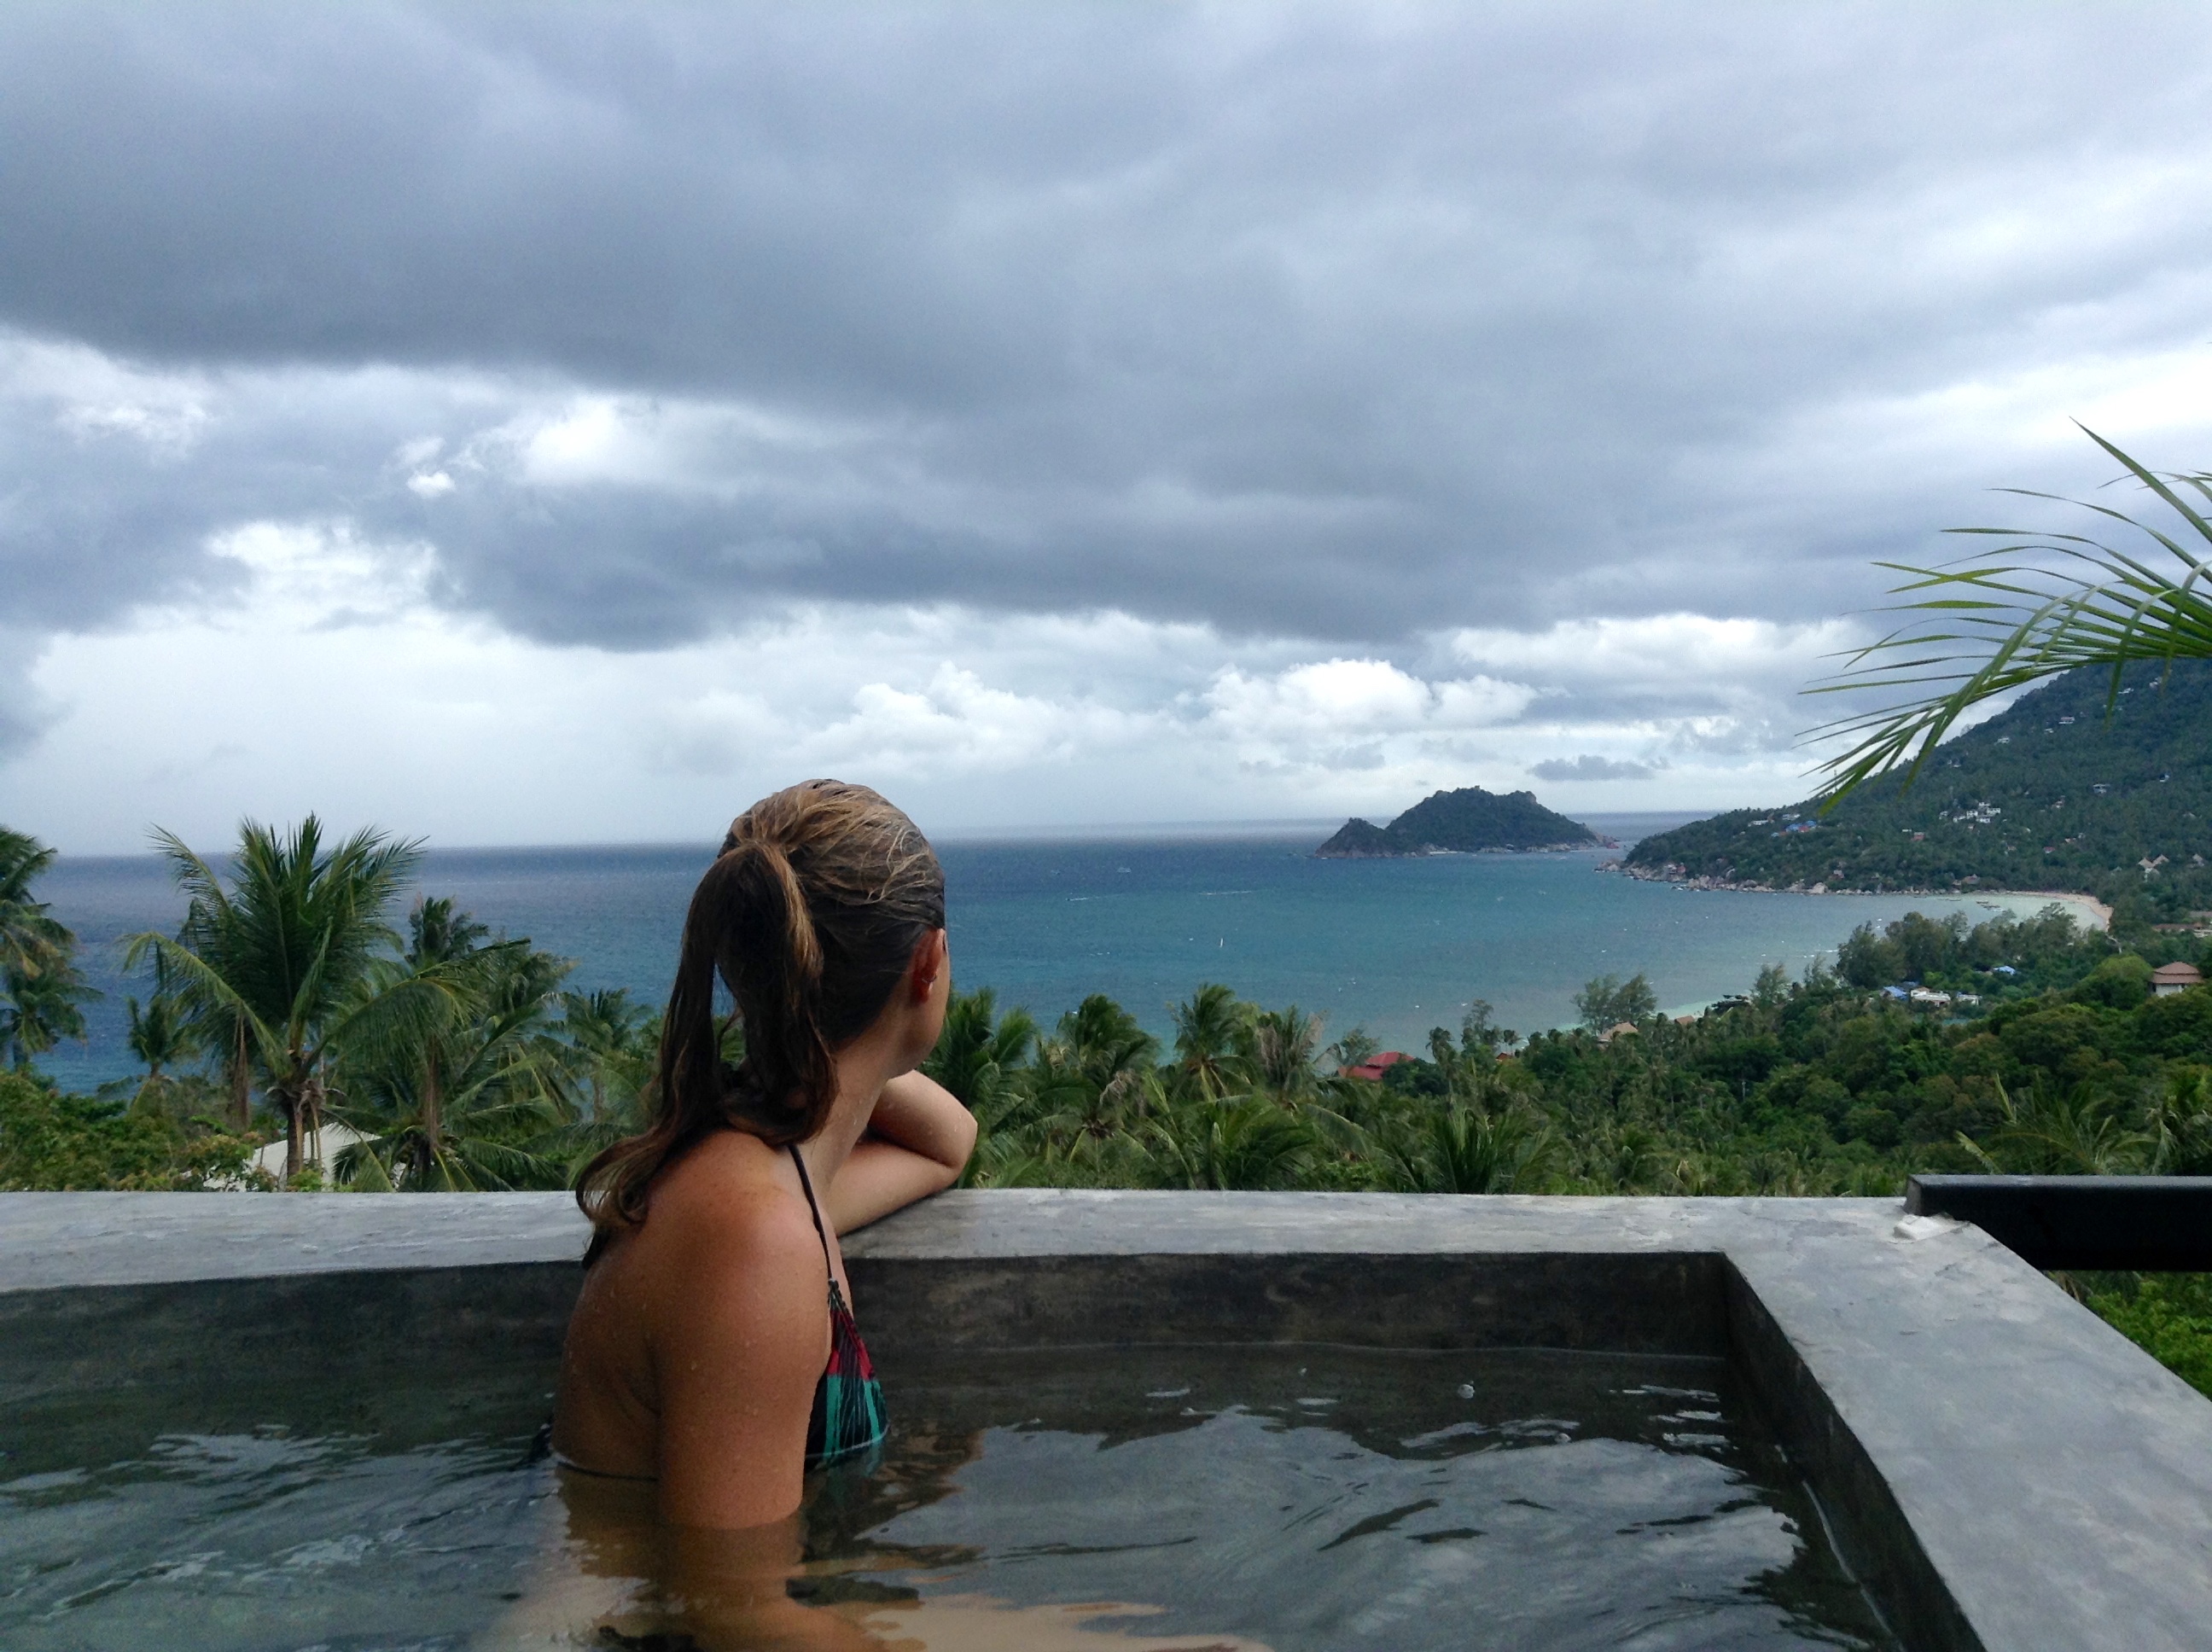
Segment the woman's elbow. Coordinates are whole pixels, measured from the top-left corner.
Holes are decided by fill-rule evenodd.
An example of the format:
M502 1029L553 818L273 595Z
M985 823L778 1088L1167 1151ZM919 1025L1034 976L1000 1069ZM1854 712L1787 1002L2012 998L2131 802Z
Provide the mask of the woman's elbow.
M949 1187L959 1180L973 1155L980 1134L975 1117L963 1108L947 1132L947 1156L939 1162L945 1173L943 1187Z

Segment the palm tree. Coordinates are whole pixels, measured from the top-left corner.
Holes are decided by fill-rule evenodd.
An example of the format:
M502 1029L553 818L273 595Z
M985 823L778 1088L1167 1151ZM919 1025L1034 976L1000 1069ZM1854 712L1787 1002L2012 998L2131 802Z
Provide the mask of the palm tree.
M38 974L27 975L12 970L0 975L0 1049L18 1071L27 1067L33 1058L51 1049L64 1038L81 1040L86 1036L79 1003L99 994L80 981L66 961L48 963Z
M1316 1076L1313 1065L1326 1017L1320 1014L1309 1014L1293 1005L1280 1011L1261 1011L1253 1022L1252 1062L1257 1083L1283 1102L1294 1102L1313 1090Z
M128 1018L127 1047L147 1067L147 1082L159 1084L166 1076L162 1069L189 1058L193 1048L174 997L157 990L143 1008L136 997L125 998Z
M1313 1127L1304 1120L1264 1098L1250 1097L1220 1102L1200 1100L1184 1104L1146 1127L1145 1138L1157 1179L1166 1187L1194 1189L1262 1189L1291 1184L1319 1144Z
M571 1077L581 1086L581 1114L586 1121L607 1123L622 1134L643 1128L642 1097L655 1075L660 1030L659 1015L634 1001L627 989L617 988L589 993L565 992L561 998L562 1015L558 1029L571 1054Z
M1547 1178L1558 1154L1558 1141L1547 1124L1516 1108L1497 1112L1456 1102L1424 1119L1411 1138L1391 1142L1384 1158L1394 1181L1406 1190L1467 1194L1537 1191Z
M148 1068L140 1086L138 1106L158 1106L176 1083L164 1069L190 1060L197 1052L196 1042L174 995L157 988L143 1008L135 997L125 997L128 1018L127 1047Z
M2160 1174L2183 1175L2212 1175L2212 1071L2188 1066L2171 1074L2163 1090L2154 1101L2148 1120L2154 1150L2154 1168Z
M52 866L56 852L27 835L0 826L0 971L33 978L50 968L66 966L76 942L70 931L49 916L47 905L31 898L31 884Z
M380 977L375 965L398 941L385 918L401 884L419 859L419 847L368 828L326 850L319 821L310 814L287 837L249 820L242 823L231 884L173 834L158 831L155 837L190 904L176 938L148 932L129 938L126 968L151 957L172 987L202 1045L224 1053L243 1128L249 1084L255 1076L285 1126L287 1181L300 1171L303 1133L319 1123L331 1058L352 1043L374 1044L437 1021L456 987L431 970Z
M1892 593L1931 592L1898 607L1914 619L1849 658L1843 670L1808 689L1813 693L1913 692L1905 701L1846 715L1812 731L1808 738L1840 737L1853 744L1823 766L1830 805L1868 779L1901 767L1910 781L1962 714L1993 697L2083 665L2111 668L2111 704L2116 704L2122 671L2132 661L2212 658L2212 474L2155 474L2105 438L2084 431L2171 513L2171 521L2146 521L2110 507L2019 489L2007 492L2075 505L2140 538L2117 547L2087 533L2043 533L1999 527L1950 530L2000 542L1957 562L1933 568L1893 562L1876 564L1907 577Z
M1150 1066L1158 1053L1158 1041L1142 1029L1133 1016L1105 994L1091 994L1060 1019L1056 1033L1085 1072L1105 1082L1125 1072Z
M1172 1007L1175 1032L1174 1045L1179 1069L1199 1095L1214 1100L1243 1086L1237 1054L1247 1038L1249 1014L1230 987L1218 983L1203 983L1187 1003Z
M1038 1113L1048 1126L1072 1128L1097 1137L1119 1130L1131 1114L1141 1113L1148 1093L1144 1084L1158 1052L1158 1043L1120 1005L1105 994L1091 994L1060 1018L1053 1038L1041 1042L1031 1072L1031 1095Z
M2023 1100L2016 1100L2002 1083L1996 1086L2002 1122L1985 1148L1960 1133L1959 1144L1991 1173L2059 1175L2111 1175L2138 1169L2154 1145L2152 1138L2124 1124L2113 1100L2080 1083L2063 1090L2038 1073Z
M342 1151L334 1168L339 1181L418 1190L471 1191L559 1183L562 1160L540 1149L561 1124L560 1056L546 1037L558 982L572 965L516 939L477 948L465 915L426 946L422 912L417 910L414 944L404 959L381 968L392 989L431 981L437 988L423 1016L387 1019L338 1054L336 1114L365 1138ZM449 901L434 903L451 917Z
M417 969L473 952L491 933L488 926L475 921L471 914L455 912L452 897L419 897L409 916L410 944L405 957L407 963Z
M49 914L48 906L32 898L31 884L51 866L56 853L27 835L0 826L0 1048L19 1069L64 1038L82 1038L84 1030L79 1004L99 994L83 984L74 965L75 936Z
M987 1124L998 1115L1009 1075L1023 1065L1037 1038L1036 1023L1025 1009L1014 1008L1003 1017L996 1017L994 990L985 987L972 993L954 995L948 1007L941 1037L923 1066L923 1072L945 1087Z

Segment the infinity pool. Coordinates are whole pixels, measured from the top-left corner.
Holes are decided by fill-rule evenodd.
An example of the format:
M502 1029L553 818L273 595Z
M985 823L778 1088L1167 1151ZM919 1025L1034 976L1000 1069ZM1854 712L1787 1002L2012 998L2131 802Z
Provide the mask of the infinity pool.
M902 1360L890 1387L896 1430L878 1461L815 1476L804 1515L804 1556L781 1586L807 1644L911 1649L1274 1649L1890 1647L1888 1637L1826 1544L1814 1511L1778 1449L1747 1414L1723 1361L1580 1354L1415 1353L1278 1345ZM766 1640L702 1631L653 1572L650 1531L610 1538L607 1510L531 1453L551 1384L542 1368L445 1381L431 1350L410 1381L102 1396L0 1419L0 1643L15 1652L147 1648L252 1649L740 1646Z

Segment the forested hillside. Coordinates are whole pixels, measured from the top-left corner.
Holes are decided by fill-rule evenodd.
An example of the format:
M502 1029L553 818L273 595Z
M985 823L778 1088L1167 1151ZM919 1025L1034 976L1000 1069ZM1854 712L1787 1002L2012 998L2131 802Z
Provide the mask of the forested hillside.
M1729 812L1642 841L1626 859L1638 874L1784 889L1955 890L1978 887L2080 890L2112 902L2124 920L2179 920L2212 902L2212 663L2179 662L2168 675L2154 663L2130 668L2115 699L2109 671L2083 670L2058 678L1942 747L1908 790L1896 775L1868 783L1822 817L1811 804Z

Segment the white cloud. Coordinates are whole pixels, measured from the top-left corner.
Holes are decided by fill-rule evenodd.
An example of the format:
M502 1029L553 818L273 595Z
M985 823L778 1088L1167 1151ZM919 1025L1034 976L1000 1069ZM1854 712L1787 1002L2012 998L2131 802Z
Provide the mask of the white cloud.
M189 455L210 421L214 391L206 375L191 372L147 370L81 344L31 338L0 331L0 399L39 410L55 424L84 443L111 438L131 439L149 456L175 460Z
M832 421L776 411L748 400L538 391L520 410L465 438L456 463L501 473L529 485L564 489L615 485L723 497L769 483L780 471L859 462L878 447L899 440L898 431L856 421Z
M0 817L77 852L131 849L149 822L219 842L241 813L287 820L312 809L346 823L370 820L445 842L671 840L705 836L754 796L809 774L838 774L883 786L934 829L1393 812L1440 786L1525 784L1528 767L1568 749L1634 753L1714 733L1694 726L1558 718L1541 671L1425 677L1382 658L1305 657L1286 639L1240 642L1199 625L1164 625L1127 616L994 616L952 606L789 605L720 638L645 653L535 643L439 606L440 559L427 544L369 542L341 524L257 522L217 538L211 552L240 572L237 589L138 612L117 629L58 635L27 667L27 684L49 714L0 771ZM1619 806L1663 806L1659 791L1678 779L1767 797L1792 794L1766 752L1727 760L1707 753L1654 780L1623 781ZM1524 665L1565 657L1541 636L1520 649ZM1581 782L1578 806L1601 805L1606 785ZM1504 654L1508 639L1486 633L1484 648Z
M1419 679L1384 659L1336 658L1258 677L1233 667L1224 669L1200 698L1206 710L1200 729L1225 739L1244 766L1265 771L1369 770L1465 753L1463 735L1512 720L1537 697L1533 688L1482 677L1433 683Z
M1450 633L1448 642L1455 657L1471 665L1538 676L1548 682L1596 689L1645 690L1680 702L1787 683L1794 686L1820 672L1825 660L1863 639L1859 626L1844 620L1791 624L1761 619L1678 612L1634 617L1596 617L1561 622L1536 632L1466 628Z
M437 553L427 544L374 544L362 541L349 525L260 521L216 536L209 544L212 556L239 564L252 576L249 608L234 620L215 610L206 616L210 623L263 628L288 624L305 633L339 625L357 626L422 614L438 575Z

